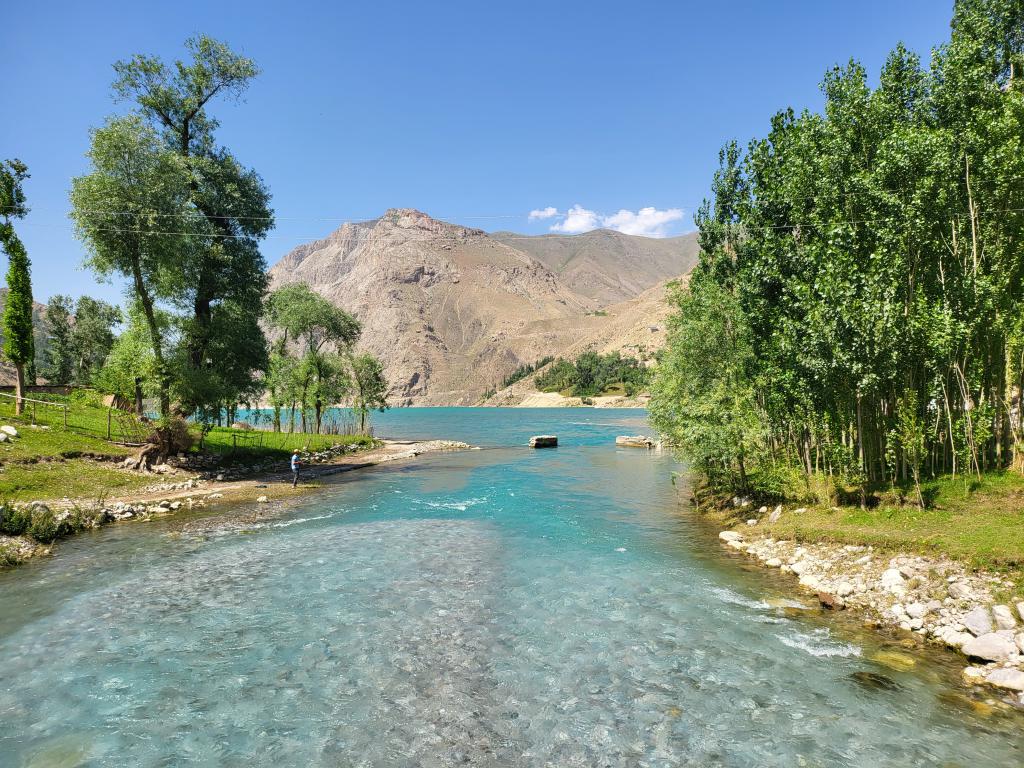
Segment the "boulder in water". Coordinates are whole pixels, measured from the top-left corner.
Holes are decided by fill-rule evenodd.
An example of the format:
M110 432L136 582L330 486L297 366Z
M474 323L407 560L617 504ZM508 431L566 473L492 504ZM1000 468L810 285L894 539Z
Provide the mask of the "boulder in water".
M655 442L651 437L637 435L639 436L617 436L615 442L616 446L641 448L650 449L655 447Z
M556 435L538 435L530 438L529 443L529 447L534 448L542 448L557 447L558 443L558 439Z

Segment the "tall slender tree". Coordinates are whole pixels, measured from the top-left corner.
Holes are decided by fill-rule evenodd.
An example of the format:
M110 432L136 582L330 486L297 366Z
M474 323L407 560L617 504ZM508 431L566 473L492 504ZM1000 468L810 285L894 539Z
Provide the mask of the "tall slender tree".
M15 365L17 374L15 407L17 415L23 411L26 367L33 364L35 353L33 329L33 304L30 271L30 263L26 250L14 230L12 220L25 216L28 210L22 184L29 175L25 164L15 158L0 163L0 245L8 257L7 287L8 291L3 315L4 335L3 353Z

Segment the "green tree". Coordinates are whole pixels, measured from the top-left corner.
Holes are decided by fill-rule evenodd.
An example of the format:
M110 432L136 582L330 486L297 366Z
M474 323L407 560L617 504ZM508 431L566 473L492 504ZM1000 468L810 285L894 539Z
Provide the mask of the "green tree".
M215 99L239 100L259 71L254 62L231 51L226 44L201 35L185 42L188 58L168 65L158 58L140 55L115 64L117 98L134 104L140 117L160 134L165 151L177 154L188 181L189 212L202 221L189 249L181 254L186 279L178 293L170 298L188 317L181 325L181 351L177 364L182 373L178 395L186 412L199 407L220 409L221 403L231 403L255 386L256 374L268 365L259 318L266 286L266 265L257 243L274 227L269 193L258 173L241 165L227 148L217 146L215 132L219 123L208 111ZM162 218L166 228L176 230L174 213ZM234 349L229 363L218 355L224 349Z
M159 395L160 372L154 354L148 320L143 309L137 304L130 308L127 314L127 326L116 339L103 365L96 374L93 383L100 391L114 395L124 402L133 402L136 414L140 416L144 413L143 400L146 395ZM159 312L156 317L162 336L165 332L169 319L166 313Z
M90 384L94 376L106 359L115 341L114 327L123 320L119 308L106 302L82 295L76 302L72 330L72 345L76 359L74 376L77 382L84 385Z
M4 336L3 353L15 365L17 373L16 388L16 414L22 413L26 372L26 367L34 364L35 352L33 326L33 306L29 260L26 250L14 230L12 219L24 217L28 211L23 186L24 180L28 178L27 165L16 159L0 162L0 246L8 256L7 293L3 316Z
M282 334L279 349L285 350L290 340L298 344L302 350L302 357L293 370L298 384L291 388L302 408L303 431L307 430L306 411L312 405L315 430L319 433L324 407L338 401L347 390L348 377L346 367L338 364L328 353L332 348L340 353L349 351L359 337L360 325L352 315L335 306L304 284L294 283L280 287L269 295L267 303L267 313L270 324Z
M63 385L70 384L73 380L75 368L76 354L72 330L72 306L70 297L58 294L51 297L47 304L45 316L45 329L47 340L43 375L50 384Z
M350 362L352 373L352 397L353 409L359 419L360 432L366 434L369 413L373 410L385 411L388 406L386 398L388 387L381 362L369 353L353 354Z

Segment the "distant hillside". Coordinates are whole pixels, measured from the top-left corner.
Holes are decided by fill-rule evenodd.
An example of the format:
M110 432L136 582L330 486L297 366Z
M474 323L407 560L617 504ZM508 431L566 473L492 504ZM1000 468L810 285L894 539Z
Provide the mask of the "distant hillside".
M661 239L641 237L606 229L600 229L577 235L559 235L525 236L507 232L492 233L491 237L527 253L556 273L568 288L603 305L620 302L634 297L656 284L689 272L695 266L699 251L696 233Z
M295 248L270 269L271 287L302 281L330 300L354 313L363 324L362 346L382 359L391 388L390 398L394 405L466 405L478 402L485 393L522 364L574 350L589 343L603 351L637 345L653 349L663 345L663 290L651 288L665 280L661 273L679 260L685 272L690 266L680 242L657 241L606 232L554 237L492 236L482 231L443 222L411 209L391 209L378 220L344 225L326 238ZM551 241L536 248L548 261L559 248L579 264L561 275L533 253L535 240ZM582 280L585 274L603 275L601 291L582 292L567 283L567 279ZM628 294L628 300L609 305L595 296ZM621 261L625 275L617 283L613 266ZM557 242L585 238L578 248Z

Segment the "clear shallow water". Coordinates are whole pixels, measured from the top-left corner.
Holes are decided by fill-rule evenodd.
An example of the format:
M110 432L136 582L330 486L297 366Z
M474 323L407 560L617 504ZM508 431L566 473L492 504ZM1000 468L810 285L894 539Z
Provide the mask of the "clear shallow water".
M787 618L770 599L768 583L724 564L716 543L685 513L683 493L669 482L675 462L655 452L614 449L614 435L644 431L643 414L635 411L418 409L389 412L377 419L378 435L461 439L489 447L341 476L314 499L267 517L262 507L222 516L117 526L60 545L59 555L0 576L0 766L254 766L797 766L1012 766L1024 763L1022 720L979 717L951 704L941 675L890 672L871 663L869 641L822 622ZM858 671L885 672L901 687L894 691L864 690L848 677ZM563 445L552 452L520 448L530 434L557 432Z

